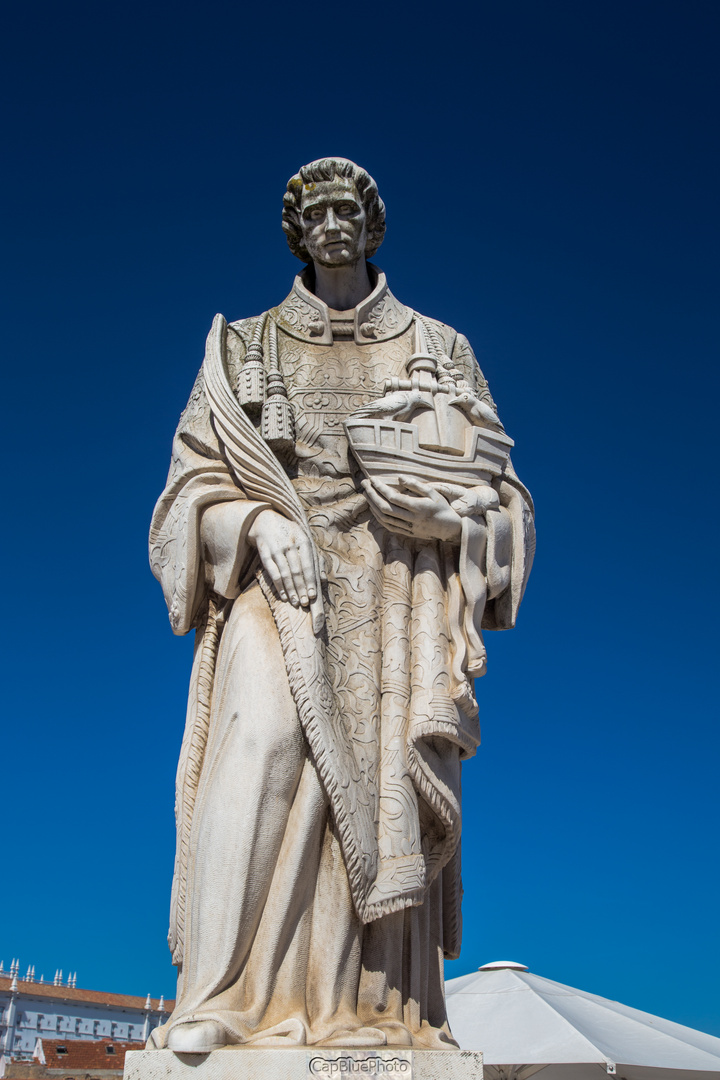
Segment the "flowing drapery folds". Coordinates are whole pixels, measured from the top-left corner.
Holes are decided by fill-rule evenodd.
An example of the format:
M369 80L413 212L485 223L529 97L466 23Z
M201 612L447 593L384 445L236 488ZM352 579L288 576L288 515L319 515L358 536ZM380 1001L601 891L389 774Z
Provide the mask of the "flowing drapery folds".
M374 521L342 425L349 416L381 397L386 380L403 377L413 346L413 313L401 306L378 277L376 305L367 301L351 332L336 330L301 284L277 310L227 326L219 315L208 338L206 358L177 431L167 487L156 508L151 535L151 565L163 588L175 633L196 629L196 645L186 728L178 770L176 805L178 835L170 934L174 960L182 970L176 1021L197 1014L218 1016L237 1042L246 1040L259 1020L232 1021L258 993L247 988L258 924L276 949L291 931L278 913L279 864L293 831L328 829L319 877L349 891L348 934L356 934L360 969L373 972L400 932L393 920L425 905L423 917L436 927L429 937L446 957L457 955L460 939L460 768L479 743L479 720L471 679L482 671L482 630L513 626L533 557L532 503L509 465L493 482L499 504L491 513L465 516L461 544L419 541L391 534ZM241 820L268 827L262 792L273 785L273 761L261 748L279 722L271 704L251 688L235 702L234 671L253 681L253 635L257 636L256 665L265 664L268 634L275 634L284 667L272 676L285 682L313 779L288 782L289 815L275 840L266 840L264 862L242 904L221 903L217 873L204 870L203 844L226 846L231 873L245 874L260 841L248 839L247 850L224 834L222 801L216 799L218 785L225 784L224 801L236 799L233 777L220 780L236 731L243 732L243 797L248 803ZM280 600L258 562L247 535L256 516L268 508L294 520L312 539L314 559L326 578L322 595L309 611ZM263 441L259 410L248 417L237 398L247 351L271 332L278 335L273 374L282 377L295 428L295 453L279 456ZM449 328L427 320L445 352L481 396L490 396L467 342ZM198 942L208 931L207 904L217 908L213 925L228 959L203 983ZM312 948L299 916L290 935L299 952ZM320 1031L319 1021L303 1019L308 1042ZM320 801L309 816L310 787L317 782ZM225 1002L233 986L243 989L231 1010ZM360 976L354 1007L360 1011L365 976ZM276 1017L279 996L268 993Z

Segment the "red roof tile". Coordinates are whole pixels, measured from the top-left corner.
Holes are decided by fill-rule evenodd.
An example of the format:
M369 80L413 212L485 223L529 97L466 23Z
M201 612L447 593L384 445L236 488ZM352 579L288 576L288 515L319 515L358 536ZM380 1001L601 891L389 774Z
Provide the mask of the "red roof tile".
M93 1069L113 1069L122 1070L124 1066L125 1054L128 1050L137 1050L142 1048L142 1044L137 1042L118 1042L107 1039L98 1041L82 1040L48 1040L43 1037L42 1042L46 1069L58 1068L70 1070ZM64 1048L66 1052L58 1052L58 1048Z
M56 986L51 983L25 982L18 979L18 990L20 994L33 997L50 998L65 1002L87 1002L129 1009L144 1010L146 998L63 986ZM0 991L9 991L12 980L4 975L0 977ZM174 1007L174 1000L164 1002L165 1011L170 1014ZM157 1012L160 999L151 999L151 1008Z

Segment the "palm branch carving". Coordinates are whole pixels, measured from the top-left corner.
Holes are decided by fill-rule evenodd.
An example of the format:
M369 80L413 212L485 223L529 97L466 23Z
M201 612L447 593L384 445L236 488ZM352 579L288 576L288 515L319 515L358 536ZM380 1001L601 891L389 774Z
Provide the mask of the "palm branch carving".
M226 321L221 314L216 314L207 341L205 358L203 366L206 392L213 415L214 426L236 478L248 498L269 503L272 508L301 527L312 543L317 583L320 582L319 561L306 514L292 485L280 463L250 421L233 393L228 379L226 361ZM310 607L313 630L317 635L322 629L325 621L320 591Z

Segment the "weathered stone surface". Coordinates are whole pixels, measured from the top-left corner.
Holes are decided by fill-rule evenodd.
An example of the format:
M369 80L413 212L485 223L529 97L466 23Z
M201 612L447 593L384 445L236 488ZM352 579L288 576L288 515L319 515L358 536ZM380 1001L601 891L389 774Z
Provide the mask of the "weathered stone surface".
M205 1055L177 1055L169 1051L133 1051L126 1055L124 1080L483 1080L482 1054L465 1051L382 1050L371 1051L314 1048L258 1049L228 1047Z
M440 1052L453 1042L444 1011L443 960L460 949L460 771L480 741L474 679L487 670L483 631L513 626L534 553L532 501L510 465L508 439L468 342L451 328L419 314L392 296L383 273L367 262L384 234L384 207L371 177L349 161L329 158L305 167L288 183L282 221L292 250L309 265L278 308L228 325L218 314L208 338L206 357L176 435L167 486L155 510L151 533L151 565L163 588L174 633L196 632L196 649L177 787L177 848L169 941L180 974L175 1012L151 1037L155 1048L199 1054L232 1045L382 1047L392 1044Z

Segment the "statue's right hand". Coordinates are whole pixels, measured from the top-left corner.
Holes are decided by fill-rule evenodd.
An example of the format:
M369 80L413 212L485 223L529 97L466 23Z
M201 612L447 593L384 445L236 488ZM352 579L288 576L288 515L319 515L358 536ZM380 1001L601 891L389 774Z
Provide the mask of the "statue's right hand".
M248 540L256 549L265 570L270 577L282 601L289 601L294 606L308 606L318 595L320 584L317 580L311 542L300 526L273 510L269 509L260 512L253 522L248 533Z

